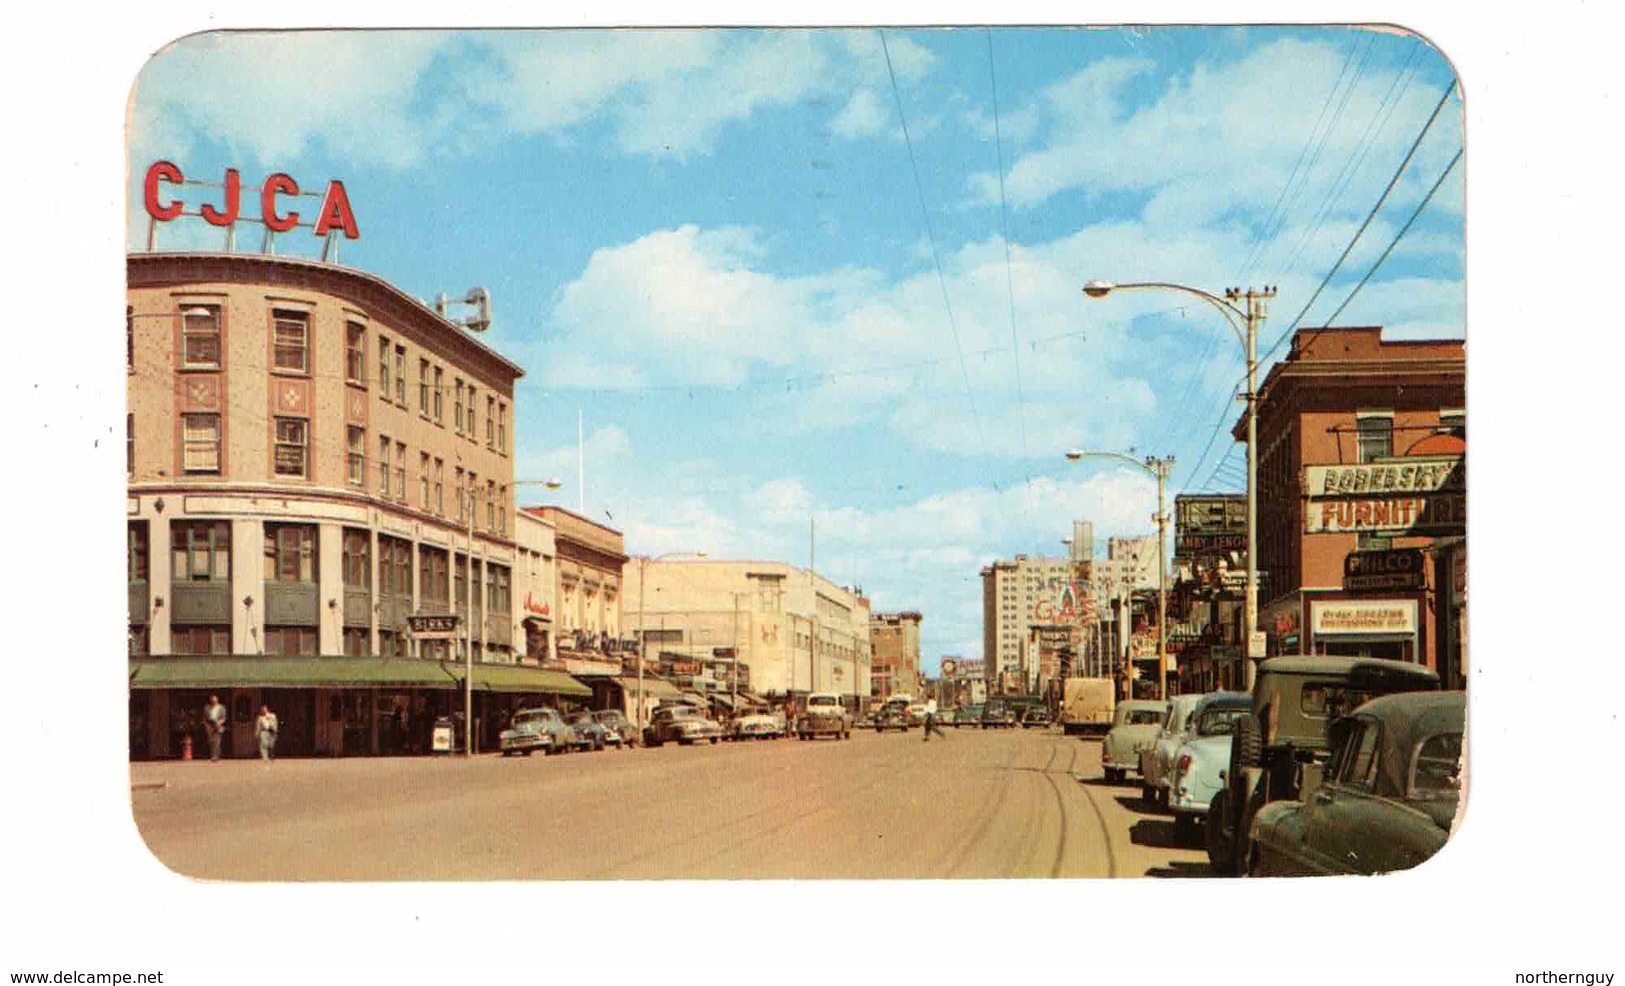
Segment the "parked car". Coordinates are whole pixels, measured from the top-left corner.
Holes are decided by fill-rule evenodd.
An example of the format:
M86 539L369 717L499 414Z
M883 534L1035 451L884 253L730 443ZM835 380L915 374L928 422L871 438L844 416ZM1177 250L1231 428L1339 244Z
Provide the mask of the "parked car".
M777 738L780 733L782 720L764 709L748 710L744 715L734 719L730 725L729 738L735 741Z
M1128 700L1116 705L1112 727L1102 741L1102 764L1106 781L1111 784L1123 781L1130 771L1139 772L1141 768L1141 750L1154 742L1169 707L1169 702L1156 700Z
M1250 693L1237 691L1221 691L1205 694L1192 710L1181 742L1176 748L1169 780L1167 804L1174 816L1177 838L1182 842L1188 842L1194 833L1196 823L1205 816L1213 797L1222 786L1229 761L1236 721L1251 711Z
M1013 728L1017 725L1016 712L1006 703L999 700L990 700L984 703L980 724L982 729L995 728Z
M1041 706L1033 706L1023 715L1020 723L1023 729L1034 728L1047 728L1051 723L1051 718L1048 709Z
M924 722L927 707L926 703L920 702L916 702L907 706L907 715L908 721L911 726L921 726Z
M1175 750L1181 741L1191 712L1203 696L1200 692L1174 696L1169 702L1169 707L1155 736L1150 743L1140 754L1140 766L1142 798L1148 808L1166 803Z
M1254 875L1374 874L1415 867L1435 854L1449 838L1460 803L1460 774L1465 715L1464 691L1399 694L1372 699L1331 727L1332 752L1317 786L1313 777L1306 779L1302 801L1276 801L1259 808L1250 826L1247 871Z
M1320 770L1330 753L1330 724L1374 697L1395 693L1439 690L1438 674L1418 664L1383 659L1318 656L1290 656L1270 659L1259 664L1250 712L1238 720L1224 787L1213 798L1206 821L1206 840L1210 864L1216 873L1234 873L1245 864L1251 821L1263 806L1274 801L1298 800L1302 776Z
M690 745L701 742L717 743L721 736L721 728L718 723L710 719L695 705L688 703L674 703L659 705L652 714L650 724L644 734L645 743L654 748L669 742Z
M851 716L842 704L840 696L834 693L824 693L814 692L809 695L806 707L798 720L797 732L800 739L811 740L821 735L831 735L838 739L849 739L852 725Z
M955 710L952 723L956 728L966 726L976 726L980 724L983 708L983 703L976 703Z
M509 726L499 734L499 747L504 756L518 754L526 756L539 749L549 754L567 752L574 743L575 733L557 710L550 707L538 707L516 711Z
M578 712L568 717L567 721L580 739L581 749L601 750L608 746L621 747L623 742L619 732L597 721L591 712Z
M611 709L594 712L593 717L595 721L615 731L620 737L622 746L628 748L638 745L639 739L639 729L618 709Z

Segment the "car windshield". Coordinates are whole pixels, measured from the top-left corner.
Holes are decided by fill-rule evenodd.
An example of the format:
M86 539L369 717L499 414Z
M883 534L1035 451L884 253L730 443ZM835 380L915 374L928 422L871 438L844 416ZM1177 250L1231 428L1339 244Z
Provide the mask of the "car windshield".
M537 709L533 710L524 710L516 713L513 720L516 725L521 723L546 721L556 717L556 713L547 709Z
M601 723L610 724L618 722L621 719L619 713L613 710L599 712L594 714L594 719Z
M1445 733L1428 737L1417 745L1412 763L1409 788L1412 797L1427 799L1449 799L1459 796L1462 737L1461 733Z
M1235 723L1249 710L1242 708L1216 708L1205 710L1197 720L1196 731L1199 736L1233 735L1235 731Z
M1312 682L1303 684L1301 694L1301 707L1303 714L1334 719L1347 714L1367 701L1372 697L1372 693L1352 688L1345 685L1320 682Z
M1154 709L1145 709L1143 710L1131 710L1128 714L1124 724L1131 725L1157 725L1163 721L1162 713Z
M810 699L809 704L813 706L835 706L840 704L838 699L832 696L815 696Z

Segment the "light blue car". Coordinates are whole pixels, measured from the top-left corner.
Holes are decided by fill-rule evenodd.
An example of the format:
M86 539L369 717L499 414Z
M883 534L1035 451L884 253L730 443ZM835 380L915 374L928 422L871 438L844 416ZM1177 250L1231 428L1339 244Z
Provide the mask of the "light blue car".
M1223 773L1228 769L1236 721L1252 711L1252 697L1248 692L1222 691L1206 694L1192 709L1173 755L1168 790L1168 805L1174 816L1177 839L1184 844L1192 841L1197 820L1205 816L1213 797L1224 785Z

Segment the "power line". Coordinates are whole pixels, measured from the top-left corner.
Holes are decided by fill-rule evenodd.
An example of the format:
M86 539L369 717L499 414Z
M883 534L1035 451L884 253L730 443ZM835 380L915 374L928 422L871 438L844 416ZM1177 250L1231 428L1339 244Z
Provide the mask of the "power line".
M946 281L923 193L923 188L907 125L905 112L884 32L877 30L881 43L906 145L908 156L931 252L959 362L970 408L976 425L982 454L987 455L987 444L963 352L946 285Z
M1000 125L995 65L991 33L990 29L984 28L988 51L988 60L995 132L996 159L1000 197L1001 230L1007 278L1007 291L1009 302L1009 315L1018 403L1018 419L1024 460L1030 460L1025 429L1024 398L1022 385L1019 349L1016 321L1007 205L1002 157L1002 137ZM1026 478L1031 481L1030 471Z

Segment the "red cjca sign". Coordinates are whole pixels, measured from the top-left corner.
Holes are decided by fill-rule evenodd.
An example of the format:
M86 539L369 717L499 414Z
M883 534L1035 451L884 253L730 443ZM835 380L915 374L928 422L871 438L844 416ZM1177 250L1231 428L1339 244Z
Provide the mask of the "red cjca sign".
M144 202L146 210L155 221L171 222L185 213L181 200L166 197L164 184L178 185L187 183L179 167L169 161L161 160L150 165L144 180ZM278 172L268 176L260 188L260 221L273 232L285 232L300 225L300 212L292 210L284 212L279 197L300 195L299 184L287 174ZM333 180L328 183L314 228L315 237L324 237L334 230L342 231L347 239L359 239L358 227L342 182ZM239 171L227 168L224 175L222 208L206 202L197 213L212 226L229 227L239 220L242 188Z

